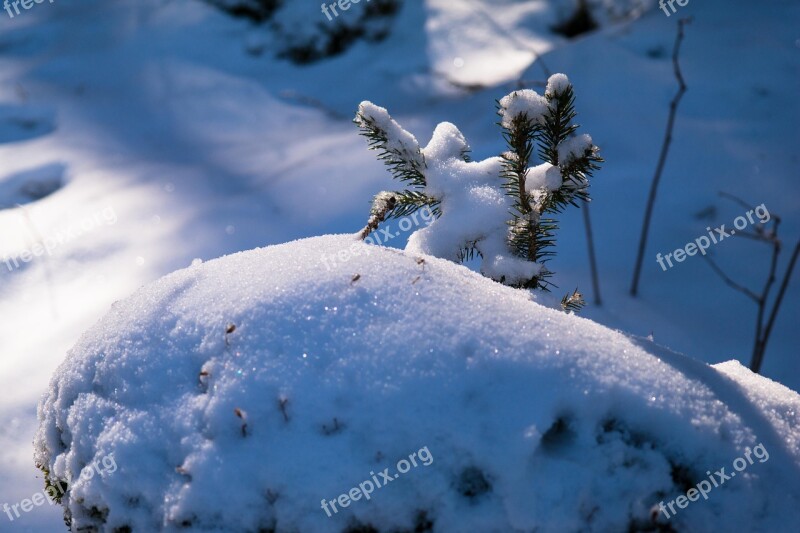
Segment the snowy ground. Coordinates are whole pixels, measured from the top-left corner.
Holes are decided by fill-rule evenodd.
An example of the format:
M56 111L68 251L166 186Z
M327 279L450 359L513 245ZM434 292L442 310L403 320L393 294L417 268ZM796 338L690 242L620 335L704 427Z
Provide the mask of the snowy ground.
M13 19L0 19L0 205L27 202L23 208L0 210L0 258L37 254L30 262L0 268L0 391L0 502L17 502L41 489L42 480L31 464L36 403L69 346L117 300L145 283L192 261L317 234L355 231L364 223L371 194L390 186L390 180L349 121L362 99L384 106L424 143L442 119L456 123L471 143L476 160L498 154L503 145L494 122L494 99L508 92L512 79L544 80L541 64L530 64L535 50L550 70L567 72L577 89L579 121L593 136L607 162L594 180L592 212L605 306L585 309L583 316L642 336L653 332L656 342L710 363L736 358L749 363L755 308L746 298L726 287L697 256L663 273L655 261L655 252L667 253L743 213L739 207L716 196L721 189L783 216L781 232L788 244L800 237L800 212L797 102L800 6L792 2L690 2L679 14L696 18L688 29L681 59L689 90L681 104L672 151L663 179L638 301L627 296L646 193L661 143L668 103L676 88L669 61L676 19L657 10L569 43L546 32L534 1L529 4L433 1L408 4L400 14L393 34L381 44L359 45L339 58L301 69L253 52L262 38L259 32L196 1L95 1L41 3ZM800 361L796 356L800 282L789 287L765 360L764 375L800 390ZM562 293L577 286L591 294L581 213L564 215L557 256L551 264ZM731 275L760 288L768 267L768 250L753 243L731 239L712 249ZM17 526L27 531L56 531L60 526L60 511L48 506L35 509ZM447 81L481 85L487 88L467 93ZM695 216L712 205L717 211L709 219ZM308 18L322 17L315 6Z
M505 287L448 260L364 244L352 234L309 238L198 263L148 285L122 301L82 337L54 377L40 412L42 423L35 442L36 460L71 488L63 500L76 531L131 529L135 531L308 531L317 533L423 531L463 533L654 531L796 531L800 521L800 395L730 362L711 367L640 338L627 336L591 321L539 305L548 298ZM694 486L707 493L683 511L671 501ZM345 249L349 257L331 263ZM419 451L422 465L408 455Z

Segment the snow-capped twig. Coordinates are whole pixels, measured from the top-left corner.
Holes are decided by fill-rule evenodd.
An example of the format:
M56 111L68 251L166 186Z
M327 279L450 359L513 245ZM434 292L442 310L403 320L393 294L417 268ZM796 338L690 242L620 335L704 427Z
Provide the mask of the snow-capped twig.
M672 61L675 76L678 82L679 88L675 95L670 103L670 108L666 131L657 165L651 185L640 239L632 284L630 294L635 297L638 293L638 286L646 245L652 213L656 197L657 190L672 139L672 132L678 105L687 89L685 82L680 69L679 58L680 46L684 36L684 26L691 22L692 18L683 18L678 21L677 34L673 50Z

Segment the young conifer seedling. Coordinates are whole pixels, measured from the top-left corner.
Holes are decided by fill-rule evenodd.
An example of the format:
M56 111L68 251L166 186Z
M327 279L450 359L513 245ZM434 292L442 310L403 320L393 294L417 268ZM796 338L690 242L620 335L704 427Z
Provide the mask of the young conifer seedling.
M360 234L364 239L386 219L407 216L424 207L430 208L436 218L430 225L414 232L409 238L406 251L427 254L460 262L476 253L481 259L481 273L512 287L548 289L551 272L544 263L554 254L555 232L558 227L554 216L570 205L579 206L578 200L589 200L589 180L602 161L589 135L576 133L573 87L564 73L549 77L544 97L531 89L514 91L498 101L498 114L507 149L503 154L480 161L470 161L470 147L457 127L449 122L439 123L426 147L421 147L414 136L399 125L386 110L367 101L361 103L354 121L394 177L406 186L402 190L381 192L374 198L369 221ZM578 298L572 298L570 308L579 307ZM534 150L541 162L533 166Z

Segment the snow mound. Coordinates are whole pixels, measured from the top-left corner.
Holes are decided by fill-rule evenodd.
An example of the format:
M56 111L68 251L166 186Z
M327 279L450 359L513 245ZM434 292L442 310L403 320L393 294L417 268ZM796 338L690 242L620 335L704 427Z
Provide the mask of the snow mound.
M507 288L451 262L362 243L349 235L319 237L233 255L175 272L119 303L68 353L39 408L40 428L35 440L37 465L71 487L61 500L74 530L131 531L438 531L796 531L800 525L800 398L789 390L728 363L716 369L584 319L538 305L527 292ZM666 517L658 505L679 498L723 467L730 478ZM746 455L751 460L740 472L730 465ZM111 455L115 469L97 469Z

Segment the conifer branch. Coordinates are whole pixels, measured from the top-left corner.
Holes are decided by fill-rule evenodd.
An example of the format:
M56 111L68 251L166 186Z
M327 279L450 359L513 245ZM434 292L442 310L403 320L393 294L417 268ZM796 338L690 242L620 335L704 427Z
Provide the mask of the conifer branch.
M369 220L359 235L363 240L387 218L397 218L409 215L427 205L437 217L441 214L438 201L422 192L426 185L425 171L426 167L425 159L421 149L414 138L389 117L385 109L374 106L366 107L362 103L353 121L360 127L360 134L367 138L369 149L378 151L378 159L384 162L395 179L409 184L410 188L402 191L380 193L374 199ZM374 114L378 114L394 131L390 133L385 126L380 125ZM467 150L462 155L467 162L469 156Z
M360 129L360 134L368 139L369 149L378 151L378 158L386 164L394 178L418 188L424 188L427 183L423 172L426 167L424 157L416 140L412 146L407 146L397 139L390 139L387 131L380 127L374 117L368 115L360 108L354 120Z
M586 303L581 293L578 292L577 287L570 296L569 292L563 297L561 301L561 305L562 309L566 312L571 312L576 313L582 309L586 304Z

